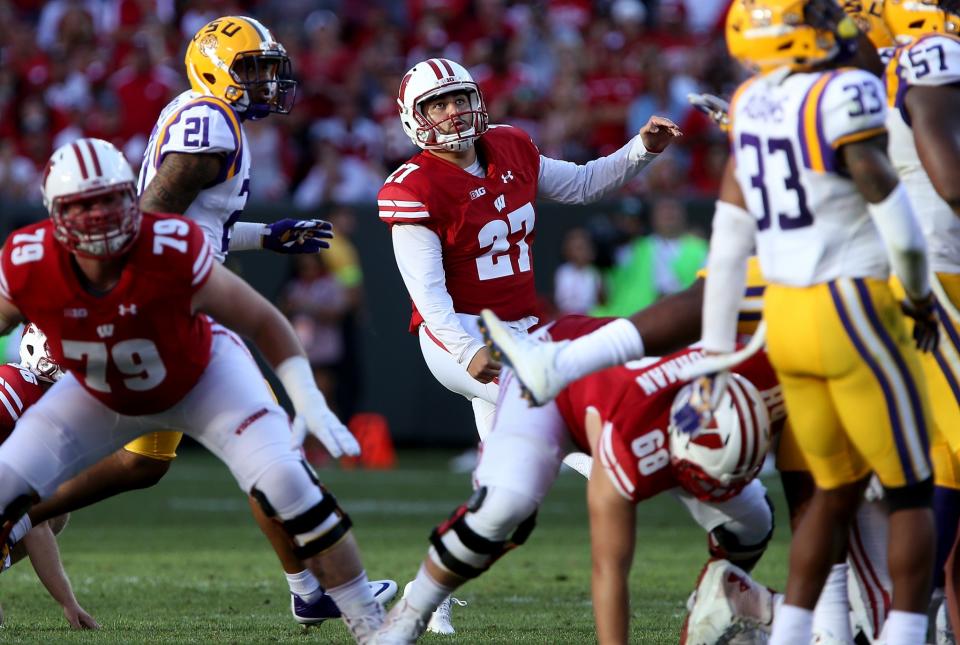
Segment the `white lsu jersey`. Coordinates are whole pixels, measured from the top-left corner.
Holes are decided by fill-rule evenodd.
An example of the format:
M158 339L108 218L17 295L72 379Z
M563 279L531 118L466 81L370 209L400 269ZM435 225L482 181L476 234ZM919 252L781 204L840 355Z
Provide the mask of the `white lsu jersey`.
M928 34L897 50L893 59L888 64L885 77L889 110L887 125L889 133L889 156L906 189L927 242L931 268L935 272L959 274L960 270L960 219L937 193L919 159L911 125L904 103L906 92L912 86L956 85L960 80L960 39L942 34Z
M888 278L889 265L884 245L867 210L867 204L849 177L844 174L836 151L844 144L882 134L886 112L882 83L877 78L861 70L846 68L820 73L787 73L786 68L749 79L737 90L731 102L731 143L736 162L736 178L757 227L757 253L764 276L769 282L802 287L846 277Z
M221 174L213 184L201 190L184 214L200 226L215 252L218 260L222 262L228 250L231 228L239 218L246 204L249 190L250 162L246 137L237 114L230 105L220 99L188 90L175 98L162 110L152 132L145 151L138 182L138 192L141 196L154 177L165 155L169 153L214 153L226 155Z

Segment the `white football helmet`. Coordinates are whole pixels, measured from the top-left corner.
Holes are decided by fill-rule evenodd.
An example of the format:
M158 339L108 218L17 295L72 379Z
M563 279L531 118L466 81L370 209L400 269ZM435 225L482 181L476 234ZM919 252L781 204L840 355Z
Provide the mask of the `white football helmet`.
M49 381L58 381L63 375L63 370L50 356L49 344L46 336L34 323L28 323L23 331L20 343L20 350L21 365L25 367L38 376Z
M399 88L398 103L401 122L405 132L415 145L426 150L443 150L457 152L468 149L488 128L488 116L480 89L468 71L459 64L448 59L433 58L418 63L404 75ZM428 100L452 92L466 92L471 109L460 112L438 122L433 122L426 114L423 107ZM453 131L446 134L438 127L448 123L453 126ZM466 128L459 122L466 121Z
M116 257L127 251L136 239L141 219L134 175L122 153L108 141L92 138L83 138L57 148L48 162L43 176L42 189L44 203L54 224L54 233L57 240L70 251L79 255L101 259Z
M693 386L689 384L683 387L677 395L671 409L671 420L669 428L671 460L675 475L682 488L702 501L715 502L730 499L757 475L769 449L771 435L769 413L760 393L751 382L739 374L731 373L727 387L706 426L689 433L678 428L673 422L674 413L689 402Z

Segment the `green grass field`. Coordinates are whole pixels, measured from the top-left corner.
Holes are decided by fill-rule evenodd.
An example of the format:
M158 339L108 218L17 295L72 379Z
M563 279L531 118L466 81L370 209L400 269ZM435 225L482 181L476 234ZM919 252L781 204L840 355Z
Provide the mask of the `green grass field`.
M26 561L0 576L0 600L7 618L0 634L2 643L261 643L350 642L338 620L306 631L292 622L286 585L277 561L250 517L246 501L223 466L203 451L185 451L163 482L153 489L128 494L75 514L60 540L63 557L80 602L104 627L98 632L70 632L59 608L49 599ZM541 510L538 526L526 545L508 555L483 576L456 594L470 604L454 608L455 637L425 636L424 643L590 643L594 641L589 584L589 543L583 479L569 472L561 477ZM402 585L413 576L425 550L430 529L470 495L469 477L448 472L449 454L400 453L399 468L388 472L321 469L320 475L352 516L370 577L390 577ZM631 578L633 642L676 643L685 600L705 558L705 536L672 499L665 495L640 506L637 550ZM788 532L784 502L776 481L767 481L778 511L775 541L755 572L760 581L781 588L785 578Z

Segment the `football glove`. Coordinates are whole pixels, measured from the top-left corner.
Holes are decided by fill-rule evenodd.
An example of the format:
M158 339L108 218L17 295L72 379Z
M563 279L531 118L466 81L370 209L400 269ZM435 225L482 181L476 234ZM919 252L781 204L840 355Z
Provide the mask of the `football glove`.
M293 423L292 432L292 445L298 449L303 443L308 433L316 437L323 445L333 458L338 458L344 455L354 457L360 455L360 445L350 431L328 407L322 395L318 389L315 403L299 411Z
M674 411L671 420L672 424L682 432L692 433L708 425L712 419L713 411L719 404L727 386L730 376L729 372L724 371L717 373L700 377L691 382L691 394L689 400Z
M914 320L913 336L917 349L927 353L935 352L939 342L939 325L936 312L936 300L931 292L927 298L920 301L905 300L902 304L902 309L905 315Z
M263 248L282 254L312 254L329 247L329 240L333 238L332 226L330 222L318 219L311 219L301 220L288 218L266 225L262 239Z
M693 107L704 113L713 120L722 131L727 132L730 126L729 113L729 103L724 99L708 93L696 94L691 93L686 97Z

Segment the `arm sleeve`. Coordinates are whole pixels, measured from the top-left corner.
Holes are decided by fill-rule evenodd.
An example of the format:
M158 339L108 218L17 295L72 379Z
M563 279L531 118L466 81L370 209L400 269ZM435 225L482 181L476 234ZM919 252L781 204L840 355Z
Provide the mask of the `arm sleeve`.
M432 334L441 341L460 364L466 363L485 345L465 330L454 310L452 299L446 288L440 239L433 231L423 226L413 225L392 226L393 245L397 264L409 294Z
M757 222L745 210L730 203L717 201L707 264L707 277L705 286L702 325L702 340L704 348L710 351L721 353L731 352L735 348L739 307L746 284L747 261L753 249Z
M899 183L883 201L875 204L868 204L868 210L886 246L892 267L908 295L914 300L925 298L930 292L925 239L915 216L905 188Z
M541 155L540 160L538 197L568 204L583 204L596 201L625 184L656 158L659 154L647 152L639 134L623 147L610 155L591 161L584 165L549 158Z

